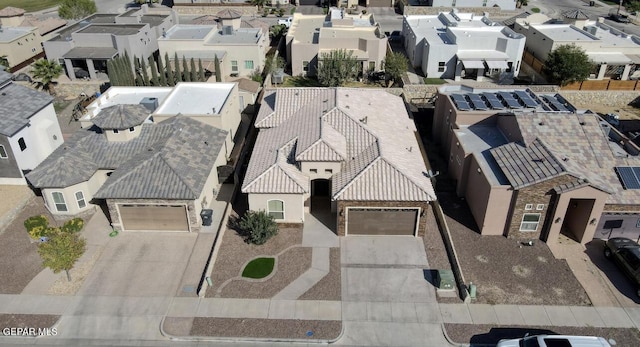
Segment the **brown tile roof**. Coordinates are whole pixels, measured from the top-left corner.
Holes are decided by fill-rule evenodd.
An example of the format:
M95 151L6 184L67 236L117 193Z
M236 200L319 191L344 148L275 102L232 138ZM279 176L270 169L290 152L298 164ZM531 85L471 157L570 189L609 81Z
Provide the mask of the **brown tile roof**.
M44 35L67 24L67 21L57 18L52 18L50 17L42 20L34 16L29 15L24 17L24 19L20 26L29 27L37 27L40 35Z
M238 88L252 93L256 93L260 90L261 86L260 83L254 81L250 79L245 78L241 78L235 81L238 82Z
M22 15L26 12L24 9L8 6L0 10L0 17L13 17Z

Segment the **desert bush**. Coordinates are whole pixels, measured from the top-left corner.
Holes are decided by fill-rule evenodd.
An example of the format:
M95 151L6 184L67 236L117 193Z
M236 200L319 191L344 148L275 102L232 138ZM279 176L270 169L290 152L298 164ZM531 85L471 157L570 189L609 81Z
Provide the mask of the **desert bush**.
M31 238L37 240L42 237L46 236L49 225L48 219L43 215L39 215L30 217L24 221L24 225Z
M266 243L269 239L278 233L278 227L273 217L269 215L264 211L248 211L240 220L238 225L244 232L246 236L247 242L259 245Z
M61 227L61 231L63 232L76 233L82 230L84 226L84 220L81 218L74 218L70 220L64 223L65 224Z

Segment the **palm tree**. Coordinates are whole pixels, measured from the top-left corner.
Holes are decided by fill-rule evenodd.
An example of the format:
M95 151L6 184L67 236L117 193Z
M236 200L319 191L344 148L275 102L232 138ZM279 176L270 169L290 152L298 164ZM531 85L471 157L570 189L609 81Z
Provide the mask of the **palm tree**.
M263 8L266 3L266 0L251 0L251 5L254 5L258 7L258 9L259 9Z
M42 80L39 83L44 90L48 90L51 95L56 95L53 87L53 80L59 77L62 73L62 67L58 63L54 61L50 61L46 59L38 59L33 65L31 72L34 78Z

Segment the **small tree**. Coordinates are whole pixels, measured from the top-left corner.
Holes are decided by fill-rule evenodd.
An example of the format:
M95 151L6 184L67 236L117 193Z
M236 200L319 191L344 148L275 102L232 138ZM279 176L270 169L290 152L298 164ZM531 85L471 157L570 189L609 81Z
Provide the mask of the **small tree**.
M43 215L38 215L30 217L24 221L24 225L30 237L35 240L39 240L41 237L45 237L47 233L49 227L49 223L47 218Z
M317 76L318 80L322 85L330 87L336 87L341 86L348 81L354 80L357 75L357 62L351 51L341 50L335 50L328 53L323 53L318 64L317 71Z
M257 6L259 10L260 9L263 8L266 3L266 0L252 0L250 1L251 5Z
M164 64L163 64L161 55L158 55L158 60L156 63L157 69L158 67L159 77L159 84L162 86L167 86L167 81L166 70L163 71L164 67Z
M387 55L386 60L384 64L384 68L386 76L389 80L388 87L392 86L394 82L397 83L401 80L403 75L407 72L408 66L408 60L404 54L398 52L394 52Z
M549 53L544 65L543 72L549 77L552 82L563 86L575 82L580 82L587 79L593 68L593 63L582 48L574 45L561 45Z
M273 217L269 215L264 211L247 211L243 217L239 220L239 227L246 233L248 242L258 245L264 244L269 239L278 233L278 227Z
M148 60L150 69L151 69L151 82L154 86L158 86L159 84L158 74L157 71L155 61L154 61L152 56L149 56Z
M36 79L40 79L39 83L43 89L48 90L51 95L55 95L55 91L53 85L53 80L59 77L62 73L62 68L57 62L44 59L38 59L33 65L31 72Z
M216 54L214 61L215 71L215 78L216 82L221 82L221 67L219 58L218 58Z
M206 79L205 72L202 63L201 59L199 59L198 62L198 77L199 81L204 82Z
M191 82L191 74L188 67L186 58L187 57L183 56L182 61L183 76L183 80L186 82Z
M287 32L287 28L286 25L282 24L278 24L280 25L276 25L272 26L269 33L271 37L272 38L276 39L282 36Z
M61 18L66 19L71 19L75 20L83 18L88 16L96 12L97 8L95 2L92 0L63 0L60 5L58 9L58 14Z
M141 70L140 59L136 57L134 57L134 61L135 79L135 85L138 86L144 86L141 74Z
M169 58L168 53L165 53L165 68L167 75L167 82L168 86L174 86L175 84L175 78L174 74L173 69L171 66Z
M64 270L66 273L68 281L72 280L69 272L84 252L86 248L86 239L80 238L78 233L71 233L59 231L50 236L49 241L40 243L38 247L38 251L45 267L49 267L54 273L58 273Z
M175 68L174 73L176 81L176 85L179 82L184 81L183 78L183 76L180 67L180 62L177 53L177 51L174 56L174 64Z
M198 70L197 72L194 58L191 58L190 61L190 80L193 82L199 81L198 74Z
M120 86L113 58L112 60L107 61L107 74L111 85L114 86Z
M255 69L257 70L252 71L250 75L249 76L251 79L252 80L261 84L262 84L263 80L262 74L261 73L259 69Z

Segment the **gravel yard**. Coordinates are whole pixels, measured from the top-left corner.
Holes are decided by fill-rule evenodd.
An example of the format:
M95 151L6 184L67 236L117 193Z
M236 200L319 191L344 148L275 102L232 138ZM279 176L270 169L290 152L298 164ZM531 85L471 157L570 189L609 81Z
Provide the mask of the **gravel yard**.
M277 339L281 338L307 340L331 340L336 338L341 334L341 321L292 320L258 319L205 318L194 318L190 334L192 336L242 337L263 338ZM307 336L309 332L313 332L311 336Z
M207 289L206 297L253 298L268 298L274 295L305 271L311 266L311 248L293 247L301 244L302 238L302 227L293 227L281 228L278 234L262 245L255 245L246 243L243 238L232 229L228 228L221 241L220 248L211 276L214 286ZM277 258L274 275L262 283L255 280L244 280L239 278L245 264L256 257L275 256L287 249L291 248Z
M0 314L0 336L4 335L2 331L6 328L29 328L42 329L51 327L59 320L60 316L56 315L18 314Z
M535 326L504 326L461 324L445 324L445 329L450 340L460 344L487 345L494 345L501 339L505 339L518 338L523 337L527 332L531 335L550 334L575 335L600 336L606 339L615 339L617 347L623 347L640 346L640 332L636 329L614 328L578 327Z
M324 300L337 301L341 300L341 273L340 252L340 248L330 248L330 272L304 294L297 299L301 300Z
M474 283L477 287L477 303L496 304L563 305L590 305L591 303L585 291L573 274L565 260L556 260L544 242L537 240L533 246L520 246L518 241L499 236L482 236L476 232L477 228L466 203L456 197L454 193L440 193L438 197L446 216L448 224L465 280Z

